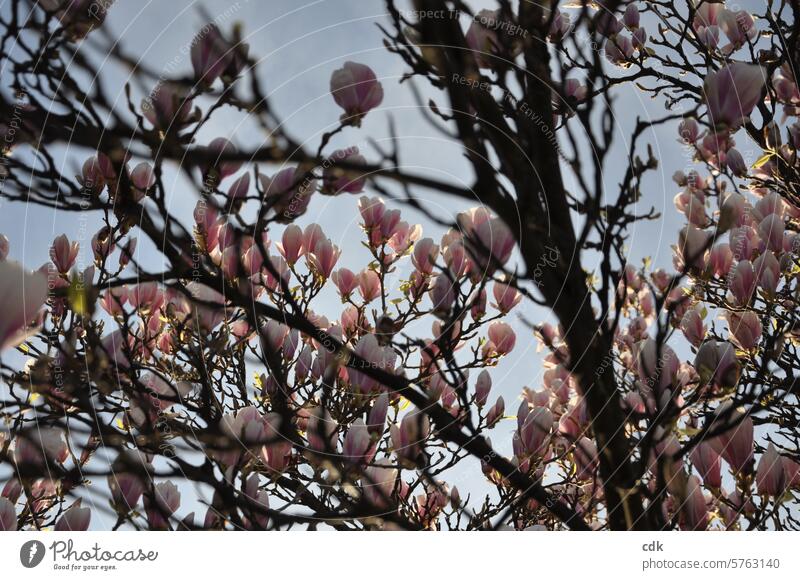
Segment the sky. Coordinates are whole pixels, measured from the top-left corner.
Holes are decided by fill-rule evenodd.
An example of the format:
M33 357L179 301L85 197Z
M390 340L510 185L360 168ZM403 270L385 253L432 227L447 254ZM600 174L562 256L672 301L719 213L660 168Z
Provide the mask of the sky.
M315 151L320 135L335 126L341 112L329 93L329 74L350 59L371 66L383 84L385 97L381 107L368 114L361 129L349 128L332 140L330 150L357 144L369 161L377 159L366 138L390 146L389 120L394 120L404 169L469 187L473 175L463 158L460 144L442 137L423 119L408 87L397 82L406 69L404 61L386 51L377 23L389 23L381 0L251 0L195 2L116 0L104 25L129 53L137 55L150 67L165 74L190 75L191 67L187 46L206 20L198 9L200 5L225 30L240 21L252 55L258 55L260 75L273 107L293 137ZM660 161L659 170L648 176L638 210L645 211L652 206L664 215L663 219L633 225L629 244L630 260L637 265L644 256L652 256L658 265L669 266L677 233L686 220L675 211L672 200L679 188L670 180L674 170L686 170L687 160L674 124L656 130L650 140ZM11 257L34 269L46 261L51 240L60 233L82 241L81 261L88 266L92 259L89 240L100 224L95 217L65 214L42 207L4 204L0 210L0 229L11 241ZM330 238L344 251L340 265L359 269L365 262L356 196L325 197L317 194L298 224L319 223ZM511 321L519 336L516 349L493 372L494 396L503 395L509 412L515 412L522 387L540 388L544 369L531 332L512 314ZM642 93L627 87L615 93L617 132L604 179L607 191L615 193L626 165L627 138L638 116L645 118L664 115L662 106ZM244 149L266 142L256 125L234 111L222 110L197 138L200 145L222 135ZM170 211L190 222L197 195L183 175L173 169L167 173ZM125 108L123 88L128 73L107 62L101 67L100 80L118 100L117 106ZM424 192L423 200L433 212L450 217L472 205L453 198ZM438 241L444 231L413 210L403 208L404 220L423 224L424 234ZM89 153L73 149L62 151L66 173L74 174ZM509 451L513 422L494 430L492 441L498 448ZM518 312L534 322L548 318L548 313L524 300ZM315 311L337 313L338 298L328 291ZM140 238L140 259L157 267L155 250ZM420 85L423 95L432 96L446 108L446 99ZM466 480L450 482L468 488L473 484ZM135 103L145 94L134 86ZM398 273L398 280L410 271L408 265ZM493 3L470 2L476 9ZM472 469L468 477L482 477ZM271 174L277 167L261 169Z

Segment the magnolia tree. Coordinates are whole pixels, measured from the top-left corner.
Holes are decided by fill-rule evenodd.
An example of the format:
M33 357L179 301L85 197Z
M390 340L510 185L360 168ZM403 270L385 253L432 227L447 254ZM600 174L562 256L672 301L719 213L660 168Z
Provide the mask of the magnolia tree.
M107 523L115 529L649 529L798 529L798 314L800 92L793 67L799 54L796 4L767 0L748 11L719 2L499 2L491 11L448 0L423 0L408 8L385 2L384 48L406 68L401 81L432 97L418 107L421 118L458 144L472 170L468 186L401 166L402 141L391 151L370 143L361 121L380 115L384 95L401 88L364 64L345 60L330 68L330 97L342 111L326 134L301 140L289 133L266 96L256 53L240 27L204 26L190 43L192 74L160 76L119 45L102 24L115 7L86 0L19 1L2 13L3 212L20 216L31 205L57 209L62 217L93 215L103 226L89 235L94 264L78 264L79 242L58 235L45 265L16 263L6 257L20 241L3 235L1 252L0 529L81 530ZM656 229L662 216L643 207L644 181L661 169L651 147L655 128L671 133L670 145L687 154L665 191L687 223L673 234L674 263L627 262L632 228ZM499 397L495 367L516 347L536 341L543 350L543 383L521 388L514 402ZM306 211L323 196L358 198L360 241L339 248ZM637 120L623 156L607 168L618 123L612 98L623 91L642 91L658 105L660 116ZM223 136L204 141L197 135L224 108L234 109L269 138L262 146L241 150ZM93 51L131 73L126 85L100 82ZM178 192L195 210L177 214L165 171L178 171L193 185ZM454 216L425 202L433 191L476 207ZM324 293L336 296L336 315L317 314ZM426 217L426 227L403 220L399 203ZM332 151L333 136L363 144ZM157 255L144 258L135 246L146 238ZM548 312L554 324L531 319L530 312ZM527 331L518 335L509 323L521 319ZM607 169L619 180L611 188L603 179Z

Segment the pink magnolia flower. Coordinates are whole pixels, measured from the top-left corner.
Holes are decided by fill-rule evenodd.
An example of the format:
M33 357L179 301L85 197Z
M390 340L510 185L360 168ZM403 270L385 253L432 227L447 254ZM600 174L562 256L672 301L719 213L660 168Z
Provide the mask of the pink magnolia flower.
M758 284L768 296L774 295L780 279L781 273L781 267L779 262L775 256L771 251L767 250L756 259L753 264L754 273L758 280Z
M720 196L720 207L719 228L725 232L733 226L738 226L743 225L743 220L746 216L747 202L744 196L736 192L729 191Z
M354 349L355 354L365 361L366 368L373 368L388 372L394 372L394 366L396 362L396 355L390 346L382 347L374 334L365 334L359 340ZM347 369L348 376L350 383L358 393L365 394L378 391L382 385L357 368L365 368L359 364Z
M475 387L475 403L481 408L485 406L492 387L492 380L490 374L484 368L478 376Z
M685 530L696 531L703 531L707 529L709 519L706 501L699 480L696 476L690 475L687 481L685 492L685 498L680 506L681 510L681 528Z
M388 413L389 401L388 393L383 393L378 397L376 398L371 409L368 417L367 426L370 433L380 435L384 434L386 418Z
M761 66L751 64L739 63L732 63L719 70L711 73L706 78L704 84L704 94L708 110L710 122L714 125L735 130L746 120L760 99L765 82L765 73Z
M693 346L698 347L703 343L707 329L703 323L703 319L697 308L693 308L688 310L681 320L680 326L686 338Z
M706 441L701 441L692 451L690 455L691 462L707 487L720 488L722 484L720 457L712 444Z
M737 264L733 271L733 275L729 280L730 290L737 304L742 305L749 303L756 289L757 281L752 263L748 260L740 260Z
M753 349L758 343L762 334L762 327L757 313L753 311L736 312L732 311L727 311L725 315L733 342L743 349L748 350Z
M66 235L62 234L54 239L53 243L50 249L50 257L53 263L56 267L60 274L67 274L76 261L79 249L79 243L76 241L70 242Z
M516 340L516 336L511 326L503 322L497 321L490 324L488 330L488 335L489 339L493 345L495 350L498 354L503 355L510 353L514 348Z
M511 231L505 223L499 218L491 218L477 225L475 231L476 237L479 244L479 255L488 250L492 259L501 265L505 265L510 257L516 242Z
M145 495L145 508L149 525L151 530L167 529L169 519L179 507L181 502L181 496L180 492L175 484L169 481L165 481L155 485L152 494Z
M242 254L241 264L246 274L251 277L256 275L261 272L263 265L264 257L258 244L253 239L248 236L243 238L239 248Z
M128 294L128 300L132 307L146 314L151 314L156 312L161 309L165 301L165 296L164 292L159 286L157 282L143 282L129 289Z
M289 333L289 327L272 319L268 319L261 325L260 334L266 348L271 352L276 352L281 349L286 338Z
M235 466L250 457L253 448L265 443L270 439L266 422L258 409L253 405L241 408L234 413L226 413L220 420L220 430L223 436L218 445L219 449L209 449L209 455L227 466Z
M422 232L422 227L418 224L412 226L404 221L400 221L395 228L391 236L388 240L388 244L396 253L399 256L405 255L408 250L419 238Z
M729 235L730 241L730 245L733 251L735 259L752 259L754 252L761 247L761 241L757 232L753 227L746 225L744 226L732 228Z
M631 59L634 53L634 47L631 38L620 34L612 37L607 40L604 45L604 54L609 61L619 66L628 66Z
M302 254L303 244L303 232L301 228L294 224L290 224L285 229L282 236L282 242L276 243L278 250L290 266L294 265Z
M443 247L444 249L443 256L445 263L453 276L458 280L470 272L473 268L472 261L468 255L463 242L460 239L451 241L445 245L443 237Z
M553 18L548 34L548 39L552 42L558 42L564 38L568 34L572 27L572 23L569 15L564 12L558 11Z
M729 406L721 406L717 411L711 430L716 431L727 425L732 425L724 433L708 441L731 467L735 474L752 472L754 460L754 427L752 419L749 415L740 420L741 412L735 410L726 422L722 422L721 416L729 410Z
M62 430L56 427L38 427L19 434L15 440L13 454L14 460L17 465L43 465L48 462L63 463L69 458L69 449Z
M503 49L497 35L497 25L501 23L499 11L484 9L477 14L471 23L465 35L465 40L468 48L472 50L478 68L491 68L493 63L497 63L496 55Z
M574 101L579 103L584 101L588 93L588 90L586 86L582 84L577 79L569 78L564 81L564 94L567 99L573 99Z
M396 481L399 475L399 471L388 458L382 458L366 469L362 478L362 487L365 499L374 506L380 509L388 507L394 490Z
M118 511L126 513L135 508L146 488L144 476L151 466L143 454L133 453L125 453L115 463L113 472L108 476L107 480L113 503Z
M215 169L218 175L219 181L235 173L241 167L242 163L238 161L224 161L220 159L224 156L235 154L238 150L232 142L223 137L219 137L212 140L206 148L209 155L211 163L204 168L204 174L208 174L211 169Z
M443 273L436 276L431 285L429 294L433 307L434 313L438 316L447 317L452 307L455 300L456 294L453 282L446 274Z
M347 299L355 288L359 285L359 280L353 272L346 268L341 268L331 274L331 278L336 286L343 301Z
M193 40L190 55L195 77L199 81L206 85L211 85L229 66L233 58L232 49L223 37L217 26L213 24L207 24Z
M313 251L308 257L309 265L318 275L327 280L331 275L332 271L336 264L341 254L341 250L328 239L318 241Z
M214 263L218 265L228 279L234 279L237 273L238 256L240 252L239 244L240 234L231 224L224 223L220 225L218 245L217 249L213 252L210 255Z
M259 478L258 474L254 473L247 478L244 488L245 495L257 505L265 509L269 509L269 497L267 491L259 488ZM249 517L253 523L247 529L265 530L269 521L269 517L267 513L254 507L249 507L248 511L252 512Z
M272 204L278 222L289 223L306 212L312 196L317 189L317 181L311 177L307 175L307 171L301 168L286 167L270 177L259 175L259 179L266 197L265 202Z
M583 481L595 478L599 465L599 458L596 444L590 439L586 437L582 437L576 443L574 447L573 454L576 470L576 478Z
M718 18L719 25L731 43L730 47L726 47L723 49L727 54L743 46L747 42L754 39L758 33L752 16L746 10L734 11L726 9L720 12Z
M640 19L639 11L637 5L631 2L627 7L624 13L623 18L623 22L626 27L630 29L635 29L639 27Z
M199 109L192 110L192 99L188 99L186 90L178 85L167 83L159 83L148 98L143 99L141 109L144 116L154 127L163 131L176 130L199 117L200 113Z
M82 185L85 190L95 193L100 193L103 189L108 181L115 178L116 176L113 166L109 158L104 153L98 153L97 155L89 158L82 165L81 175L76 177L77 181Z
M236 210L240 209L241 204L248 194L250 185L250 173L245 173L234 182L228 190L227 194L233 208Z
M309 448L319 453L328 453L335 452L337 448L337 438L338 424L331 416L328 410L318 406L310 409L308 423L307 436Z
M377 80L374 72L366 65L347 61L342 68L333 72L330 82L330 90L336 103L345 111L341 119L343 123L359 126L363 117L372 109L380 105L383 99L383 91L381 83Z
M365 303L369 303L380 295L381 289L380 279L378 275L374 270L368 269L363 269L357 276L359 291Z
M644 48L648 38L646 29L642 27L633 31L631 36L632 44L633 48L640 51Z
M12 477L7 480L0 493L0 497L6 498L13 503L17 502L21 494L23 489L21 481L17 477Z
M369 463L374 453L374 448L372 444L372 439L369 431L363 420L359 418L352 423L344 438L342 455L351 463Z
M637 345L637 369L640 380L644 383L648 390L654 390L659 394L665 390L672 389L675 384L680 362L673 349L664 343L659 346L655 339L649 338Z
M474 321L478 321L486 314L487 294L485 289L482 289L478 292L474 293L470 299L471 304L470 313Z
M322 227L316 223L311 223L304 229L302 239L302 248L301 255L303 254L307 255L313 252L320 240L327 239Z
M363 221L363 227L368 232L373 229L380 226L383 219L386 208L384 202L380 198L376 197L369 198L363 195L359 200L358 204L358 208Z
M215 290L203 284L193 281L186 285L192 299L190 310L196 325L206 330L211 330L221 323L226 318L225 301L224 296Z
M13 503L4 497L0 497L0 531L17 531L17 518L15 508Z
M723 277L727 275L731 268L733 261L733 255L728 243L722 243L712 247L709 253L708 263L715 276Z
M694 366L703 383L711 382L724 388L733 387L739 379L739 365L733 345L727 342L720 342L712 340L703 343L699 348L694 361Z
M110 255L116 248L111 230L107 226L103 226L93 237L91 241L91 245L93 252L96 264L101 265Z
M785 215L787 206L781 197L777 192L771 192L762 196L751 210L751 214L755 221L760 221L773 214L782 217Z
M260 457L269 471L275 474L284 473L289 466L292 459L292 445L291 441L287 441L280 431L282 419L278 413L271 412L266 414L264 418L265 431L268 441L260 450Z
M130 172L130 182L134 189L134 197L137 202L141 201L146 194L156 183L156 176L152 166L146 162L141 162Z
M3 305L3 315L0 319L0 350L19 345L33 333L34 329L31 324L47 297L48 287L47 279L41 272L30 273L23 269L17 262L3 261L0 264L0 301Z
M325 163L323 171L323 184L321 192L330 195L336 195L343 192L355 194L362 191L366 181L366 177L351 169L344 168L339 164L354 165L366 165L366 158L359 153L359 148L354 146L346 149L334 151Z
M401 465L405 465L413 468L419 455L430 432L430 426L428 418L424 413L415 410L405 415L399 425L393 424L390 428L390 433L394 451Z
M500 282L495 282L493 289L493 293L495 301L496 302L492 305L502 313L506 314L512 310L522 299L522 294L515 288Z
M766 242L769 249L778 252L782 250L785 227L785 224L782 216L773 213L764 218L758 225L758 232L761 238Z
M680 262L688 268L694 268L700 270L704 270L706 250L709 244L710 234L691 225L687 225L679 232L679 240L677 250Z
M417 270L424 274L429 274L433 271L433 267L439 254L439 246L435 244L431 238L423 238L414 244L414 249L412 257L412 262Z
M725 159L728 169L735 175L739 177L743 177L747 175L748 169L746 162L740 152L736 148L732 148L727 151Z
M79 500L66 510L56 522L54 528L55 531L86 531L89 526L91 518L91 509L87 507L81 507L81 501Z
M547 448L549 441L554 421L551 411L545 407L536 407L528 412L519 430L520 441L528 457L532 455L539 456L543 455Z
M708 219L705 208L705 195L701 192L688 188L675 196L674 203L676 208L684 214L690 224L702 228L707 225Z
M756 471L756 479L757 489L759 494L779 497L786 491L787 485L787 481L784 461L773 444L770 442L766 450L761 456Z

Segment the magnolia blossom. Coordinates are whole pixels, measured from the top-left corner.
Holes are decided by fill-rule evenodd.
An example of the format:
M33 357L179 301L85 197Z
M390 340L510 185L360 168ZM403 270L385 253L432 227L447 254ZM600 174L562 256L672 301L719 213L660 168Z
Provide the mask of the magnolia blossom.
M424 444L424 440L428 437L430 429L428 417L424 414L416 411L408 414L403 418L399 425L392 425L390 432L394 450L401 465L406 465L413 466Z
M62 234L54 239L53 243L50 249L50 257L60 274L67 274L76 261L79 249L79 243L76 241L70 242L66 235Z
M659 393L674 386L680 361L672 348L663 344L659 345L654 339L647 339L638 345L638 371L640 379L647 387Z
M17 517L14 505L14 503L5 497L0 497L0 531L16 531L17 527Z
M723 387L733 387L738 380L740 371L734 348L730 343L711 340L703 343L699 348L694 361L694 367L704 383L709 381Z
M168 83L161 83L154 88L149 98L143 100L141 106L142 113L154 127L163 131L177 130L186 124L199 117L199 109L192 109L192 100L184 89L179 86Z
M179 508L181 501L181 494L176 485L168 480L155 485L150 493L145 496L145 509L147 514L147 518L151 529L167 529L169 526L169 521L175 511Z
M755 347L760 340L762 333L762 327L757 314L752 311L738 312L728 311L725 313L732 341L744 350L749 350Z
M362 478L362 487L365 498L371 504L378 508L385 508L392 502L392 497L399 471L388 458L383 458L378 460L371 466L366 469Z
M497 29L496 23L500 21L500 11L493 11L484 9L477 14L471 23L465 35L466 44L473 52L477 66L481 68L488 68L500 64L496 56L502 49L502 45L496 31Z
M81 501L79 500L64 512L60 518L56 522L54 529L56 531L84 531L88 529L91 518L91 511L89 507L81 507Z
M708 109L709 119L712 124L725 128L736 129L747 119L761 97L765 81L765 72L759 65L740 63L732 63L707 76L704 83L704 95Z
M359 193L364 189L366 178L357 172L341 165L366 165L366 158L359 153L359 148L354 146L346 149L334 151L324 166L322 193L333 195L345 192L354 194Z
M753 465L754 449L753 450L754 428L752 418L748 416L741 418L741 414L737 411L732 414L727 422L718 421L711 424L714 429L725 430L722 434L708 441L730 466L734 473L751 473ZM731 409L727 405L717 409L717 414L720 418Z
M0 301L3 305L3 315L0 319L0 350L19 345L31 335L34 331L31 325L38 311L45 302L47 295L47 278L39 272L30 273L23 269L18 263L9 261L0 261Z
M770 442L767 448L760 458L756 471L756 481L758 492L764 495L779 496L783 494L787 486L787 480L784 461L773 444Z
M380 105L384 95L382 85L377 79L371 68L363 64L347 61L342 68L337 70L332 74L330 82L330 90L336 103L346 112L342 115L342 122L360 127L361 120L370 110Z

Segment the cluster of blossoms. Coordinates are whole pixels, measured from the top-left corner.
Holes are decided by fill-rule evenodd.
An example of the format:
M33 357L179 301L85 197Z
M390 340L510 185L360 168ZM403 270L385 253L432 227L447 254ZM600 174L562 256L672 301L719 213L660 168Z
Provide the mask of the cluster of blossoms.
M155 152L150 159L111 146L81 157L80 173L69 186L104 218L88 245L60 234L51 243L48 262L33 272L9 259L10 241L0 234L0 343L5 389L0 405L0 529L86 530L108 513L115 529L268 529L323 521L337 528L556 528L577 522L597 530L611 525L609 478L623 467L633 470L631 489L661 527L691 530L760 528L791 518L800 485L800 462L791 423L795 389L800 201L797 196L800 92L789 64L764 54L758 63L746 62L760 36L754 17L716 2L693 4L684 43L703 57L703 88L689 89L668 70L679 61L658 56L669 47L663 6L629 1L623 12L538 10L528 31L507 8L477 12L463 34L464 76L439 74L452 64L411 29L386 42L415 69L454 90L479 93L465 111L453 112L464 130L479 131L479 106L496 105L495 123L511 117L521 136L534 118L536 136L582 123L591 130L592 99L617 84L649 77L654 59L670 105L689 99L697 106L673 118L694 167L675 173L675 206L688 222L679 232L671 269L604 264L605 285L588 284L586 304L562 306L540 276L561 284L575 259L583 291L581 254L560 256L568 228L511 223L507 210L533 206L530 178L515 201L504 185L524 173L517 158L505 159L485 203L446 217L440 232L426 232L390 203L376 176L398 170L371 163L349 138L384 100L384 86L369 65L347 61L329 77L330 98L343 112L314 155L278 151L289 139L276 128L270 146L257 152L271 170L224 136L200 141L197 135L222 103L272 120L257 91L249 103L238 80L253 68L248 46L208 24L191 43L192 82L162 81L131 112L136 122L130 133ZM504 76L541 36L562 59L580 21L596 41L614 72L599 80L596 61L579 68L587 77L543 84L542 98L510 99ZM506 356L537 341L542 355L541 384L526 386L508 407L496 384ZM575 370L594 345L581 343L563 313L610 303L588 344L610 328L605 356L588 376ZM540 194L564 209L569 223L608 224L627 213L633 201L611 205L547 190ZM322 195L354 202L358 212L357 240L339 239L308 218ZM172 216L166 207L163 176L172 154L199 187L191 215ZM103 23L84 19L87 3L50 1L39 4L72 42ZM560 320L517 333L512 326L539 292ZM558 258L532 268L530 239L548 229ZM602 241L579 236L587 248L622 251L619 222L601 231ZM636 157L623 190L635 201L634 182L653 166ZM614 397L593 408L590 389L611 377ZM625 440L625 465L607 467L614 438ZM147 271L153 261L137 238L157 243L162 271ZM748 165L742 152L745 137L759 145L759 161ZM469 455L482 471L463 485ZM623 418L610 434L604 421L615 413ZM642 22L651 19L660 36L650 38ZM533 118L528 103L539 101L545 113ZM334 135L345 141L340 149L326 149ZM105 474L90 483L84 472ZM491 88L504 90L496 103Z

